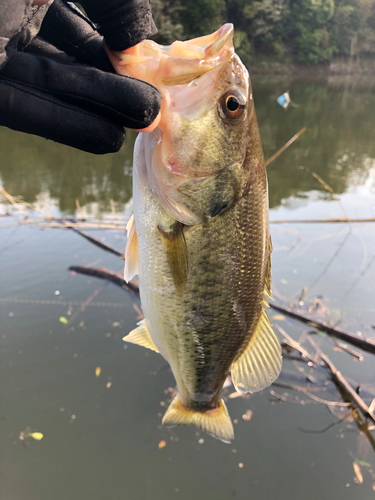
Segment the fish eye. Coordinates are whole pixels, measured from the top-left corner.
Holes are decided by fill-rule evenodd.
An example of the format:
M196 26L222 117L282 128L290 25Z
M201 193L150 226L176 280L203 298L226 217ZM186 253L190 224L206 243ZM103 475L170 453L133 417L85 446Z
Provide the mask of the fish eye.
M222 96L220 104L221 111L224 116L232 120L239 118L243 113L245 109L245 101L242 95L234 91L230 91Z

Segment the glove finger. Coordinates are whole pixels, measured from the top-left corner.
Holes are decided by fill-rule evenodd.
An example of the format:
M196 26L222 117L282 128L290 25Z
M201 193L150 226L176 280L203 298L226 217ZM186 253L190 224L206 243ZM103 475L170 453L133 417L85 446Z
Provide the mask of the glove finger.
M102 37L98 34L92 22L73 4L65 2L61 0L54 0L45 17L39 33L42 38L60 50L82 61L108 72L115 72L104 50Z
M80 2L90 18L97 24L99 33L103 35L110 49L117 51L121 51L133 46L157 33L156 27L152 17L150 1L144 0L134 0L130 1L118 0L82 0Z
M44 94L37 90L3 78L0 74L0 124L15 130L40 136L90 153L101 154L116 152L120 149L125 137L125 132L123 128L101 116L90 113L71 104L62 101L55 97Z
M159 112L161 103L161 96L157 89L150 84L128 77L120 75L107 73L92 67L69 63L64 64L48 58L25 53L17 52L9 61L0 74L9 81L16 82L52 96L58 97L62 101L72 103L77 107L102 116L126 128L141 129L148 127L155 119Z
M42 37L36 36L32 41L24 51L24 52L35 55L45 57L60 63L65 64L73 64L77 62L76 58L72 56L68 56L67 54L46 41Z

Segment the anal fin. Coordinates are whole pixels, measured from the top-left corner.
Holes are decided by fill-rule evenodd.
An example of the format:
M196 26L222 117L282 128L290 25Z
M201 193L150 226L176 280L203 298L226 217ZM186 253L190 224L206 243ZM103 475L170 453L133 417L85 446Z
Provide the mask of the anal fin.
M158 353L159 352L152 338L148 328L144 319L137 324L137 328L131 331L127 336L123 337L124 341L136 344L150 349Z
M125 259L124 278L126 282L129 282L134 276L138 274L138 242L134 219L134 214L132 214L131 218L130 218L126 227L127 231L127 243L125 251Z
M247 347L238 360L234 362L231 368L231 379L238 393L253 393L261 390L270 385L279 375L281 368L282 360L280 343L273 329L267 314L263 308L256 330L251 338Z
M166 426L185 425L193 425L206 432L216 438L226 443L230 443L234 438L234 432L232 423L225 404L223 400L220 400L218 408L206 411L198 411L185 407L182 403L178 395L177 395L171 403L162 420L162 424Z

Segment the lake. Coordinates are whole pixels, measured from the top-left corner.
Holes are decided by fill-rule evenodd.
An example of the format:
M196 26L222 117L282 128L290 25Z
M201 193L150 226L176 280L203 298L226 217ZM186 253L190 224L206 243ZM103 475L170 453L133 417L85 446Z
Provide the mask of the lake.
M124 225L131 213L133 133L129 132L125 147L116 155L94 156L38 138L0 128L0 182L8 193L34 206L11 204L3 195L0 199L0 348L0 500L182 500L313 499L368 500L375 497L375 426L354 420L323 368L313 369L311 364L285 359L280 383L251 396L237 397L231 385L222 391L237 434L233 444L227 445L191 427L162 428L160 424L174 388L174 378L162 356L121 340L135 326L141 314L139 299L110 282L68 271L71 265L91 265L122 273L125 261L95 246L70 229L37 226L22 222L43 218L53 225L58 218L71 218ZM375 218L375 79L338 78L305 80L298 78L259 76L253 79L255 103L266 160L304 126L306 131L268 166L271 232L273 241L272 287L275 303L295 308L368 340L375 340L375 222L298 222L306 220ZM270 316L281 341L283 329L314 356L313 340L360 393L369 406L375 395L375 357L354 346L349 353L342 341L311 332L312 328L270 308ZM123 251L126 243L125 229L86 229L89 234ZM276 102L276 97L288 90L295 105L283 110ZM41 440L31 437L36 432L44 434Z

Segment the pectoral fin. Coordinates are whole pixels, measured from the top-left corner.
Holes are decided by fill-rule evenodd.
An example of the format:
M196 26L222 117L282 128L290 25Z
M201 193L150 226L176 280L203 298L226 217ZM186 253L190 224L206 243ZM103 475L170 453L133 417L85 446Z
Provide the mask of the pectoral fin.
M162 424L166 426L183 425L193 425L206 432L216 438L226 443L230 443L234 438L234 432L232 423L224 402L222 399L217 408L207 411L196 411L192 409L184 407L178 395L177 395L170 405L162 420Z
M187 250L185 238L183 230L184 226L181 222L176 222L173 226L170 231L165 231L160 225L158 228L166 254L169 266L176 289L177 293L182 293L186 284L188 264Z
M129 282L134 276L138 274L138 242L134 219L134 215L133 213L126 227L127 231L127 243L125 251L125 259L124 278L126 282Z
M279 376L282 361L280 344L269 319L264 309L263 310L257 327L246 349L235 363L231 366L231 379L238 393L244 393L248 392L253 393L261 390L270 385Z
M138 323L138 327L130 332L127 336L123 337L124 341L136 344L150 349L158 353L159 352L152 338L148 328L144 319Z

